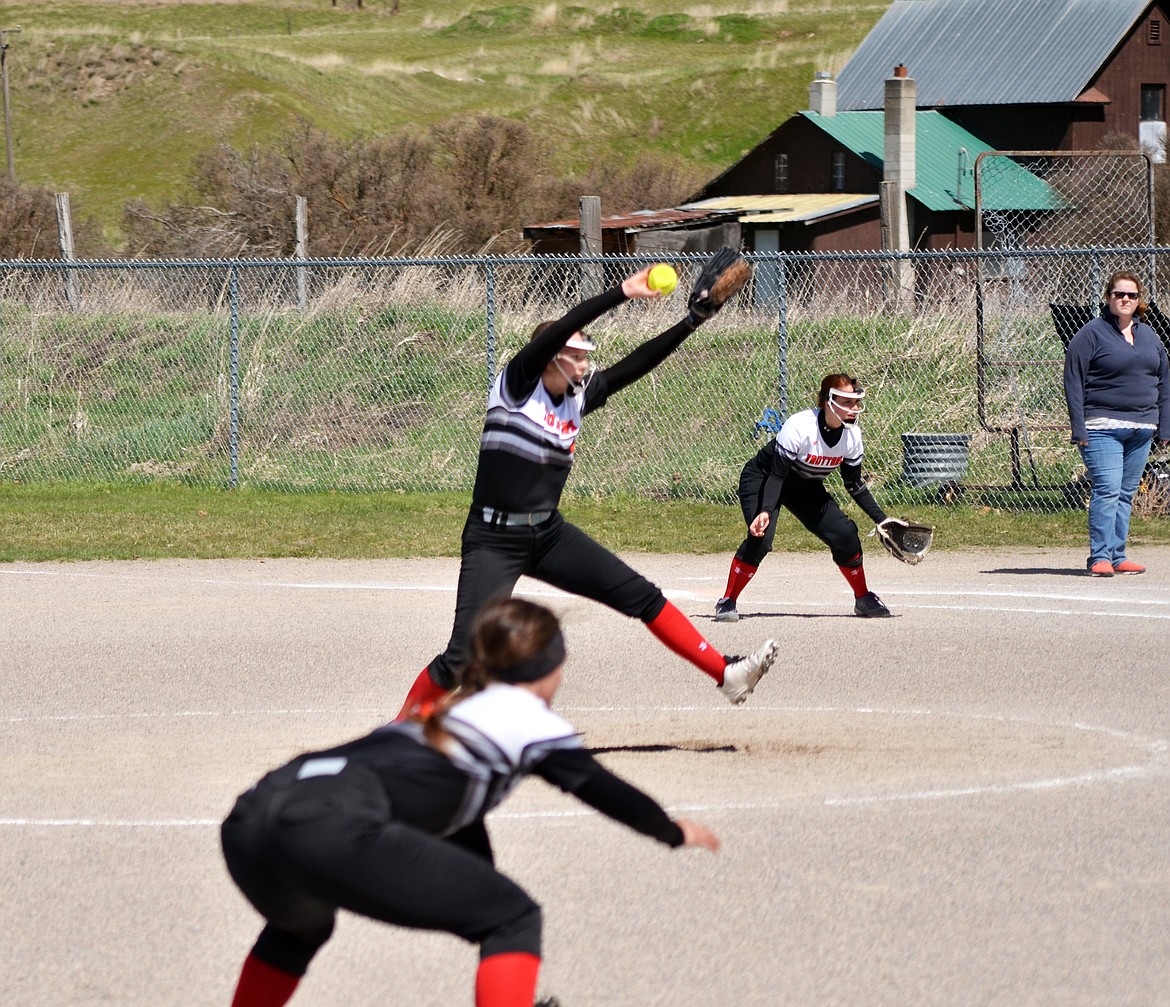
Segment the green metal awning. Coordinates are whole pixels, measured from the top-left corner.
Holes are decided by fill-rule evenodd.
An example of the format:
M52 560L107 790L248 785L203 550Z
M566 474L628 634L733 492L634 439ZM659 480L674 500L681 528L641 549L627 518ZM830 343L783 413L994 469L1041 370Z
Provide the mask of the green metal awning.
M974 165L979 154L994 151L989 145L936 111L917 111L915 115L916 141L916 185L908 193L925 207L936 212L975 207ZM1058 193L1042 179L1009 158L997 159L995 170L982 178L982 204L987 209L1025 211L1048 211L1063 208L1064 202ZM831 117L806 111L799 113L852 153L870 163L880 176L884 166L885 118L882 111L839 112Z

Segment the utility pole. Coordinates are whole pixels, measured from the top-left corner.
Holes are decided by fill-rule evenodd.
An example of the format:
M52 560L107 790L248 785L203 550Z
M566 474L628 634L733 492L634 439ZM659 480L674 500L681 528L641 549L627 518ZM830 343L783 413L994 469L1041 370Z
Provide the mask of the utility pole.
M18 25L12 28L0 29L0 79L2 79L3 107L8 174L11 181L15 183L16 179L14 165L14 161L7 66L6 58L8 46L7 35L21 32L22 28Z

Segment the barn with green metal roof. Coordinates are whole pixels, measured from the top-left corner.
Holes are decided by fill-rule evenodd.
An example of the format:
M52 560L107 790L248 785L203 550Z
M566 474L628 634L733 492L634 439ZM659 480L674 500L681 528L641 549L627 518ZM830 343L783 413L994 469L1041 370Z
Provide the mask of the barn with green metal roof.
M879 194L884 175L885 113L865 111L829 114L807 111L794 116L685 205L690 210L737 209L745 243L749 248L813 251L867 250L881 247ZM975 159L994 148L936 111L917 111L914 116L916 183L905 193L914 204L911 246L919 249L972 247L974 243ZM1011 165L996 176L993 189L982 194L986 204L1019 212L1043 213L1060 207L1060 197L1042 180L1021 167ZM778 179L790 190L789 201L824 193L837 198L836 213L776 216L776 209L783 206L783 194L769 197L779 201L776 207L753 206L752 200L776 185Z

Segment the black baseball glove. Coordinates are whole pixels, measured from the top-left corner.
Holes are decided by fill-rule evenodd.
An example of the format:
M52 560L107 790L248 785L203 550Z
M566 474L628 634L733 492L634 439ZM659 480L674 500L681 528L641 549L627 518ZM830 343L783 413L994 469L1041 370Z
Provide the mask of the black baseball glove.
M740 291L752 276L752 268L740 253L728 247L724 247L712 255L703 266L695 280L688 301L688 318L696 325L708 319L720 309L726 301Z
M933 527L898 518L888 518L876 526L875 531L882 544L893 557L910 565L918 565L930 550L933 540Z

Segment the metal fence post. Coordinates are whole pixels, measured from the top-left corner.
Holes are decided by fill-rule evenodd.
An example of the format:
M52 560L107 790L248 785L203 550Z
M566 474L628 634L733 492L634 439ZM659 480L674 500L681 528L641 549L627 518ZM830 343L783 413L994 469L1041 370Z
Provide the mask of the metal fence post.
M789 380L788 357L788 306L786 270L783 255L777 252L777 269L776 276L778 311L777 350L778 354L777 367L777 407L781 423L788 418L788 390Z
M486 348L488 387L489 391L494 384L496 377L496 355L497 351L495 329L495 274L492 261L488 259L485 265L486 295L486 313L487 327Z
M239 404L239 305L238 268L234 264L230 267L229 280L230 329L230 488L234 489L238 487L239 477L239 460L238 456L239 438L238 420Z

